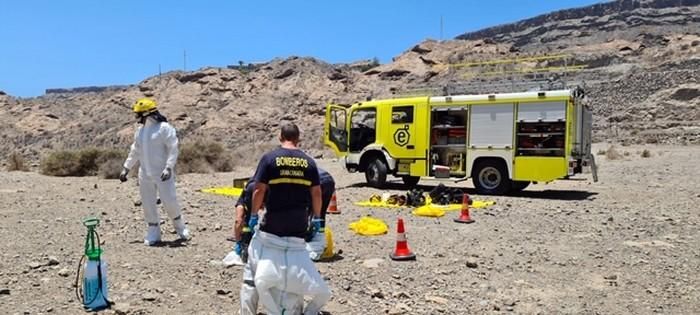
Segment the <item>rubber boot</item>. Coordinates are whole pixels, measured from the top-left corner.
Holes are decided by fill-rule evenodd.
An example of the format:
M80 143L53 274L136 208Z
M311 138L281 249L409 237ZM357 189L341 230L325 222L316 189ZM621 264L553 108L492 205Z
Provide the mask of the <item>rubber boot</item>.
M182 220L181 216L174 220L173 219L173 224L178 235L179 239L185 241L190 239L190 235L189 230Z
M145 236L144 240L144 244L148 246L152 246L155 245L161 241L161 233L160 226L157 224L153 224L149 223L146 236Z

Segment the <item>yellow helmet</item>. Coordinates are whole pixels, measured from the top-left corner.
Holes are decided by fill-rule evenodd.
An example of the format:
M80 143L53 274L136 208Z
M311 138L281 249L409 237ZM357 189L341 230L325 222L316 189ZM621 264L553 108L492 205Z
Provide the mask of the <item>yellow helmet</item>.
M155 101L151 99L147 98L140 98L133 106L133 112L137 114L149 114L154 112L157 111L157 105Z

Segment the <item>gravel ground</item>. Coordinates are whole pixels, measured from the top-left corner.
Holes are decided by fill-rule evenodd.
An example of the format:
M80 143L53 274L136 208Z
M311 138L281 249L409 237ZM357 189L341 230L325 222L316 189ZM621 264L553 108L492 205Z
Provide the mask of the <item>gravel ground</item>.
M412 216L409 211L354 207L353 203L381 191L363 186L363 174L346 174L338 161L319 161L335 176L338 186L338 205L342 213L328 218L340 255L335 261L316 264L334 291L326 310L333 314L480 314L484 313L557 314L700 314L700 238L698 212L700 197L700 171L695 164L700 156L700 147L635 146L618 148L623 158L611 161L599 154L600 182L592 183L589 177L532 186L516 196L498 197L472 196L476 199L492 199L498 203L491 208L473 210L474 224L461 225L451 221L459 213L451 212L439 219ZM181 175L178 179L179 195L194 238L183 247L171 242L157 248L142 245L144 228L134 179L126 183L95 178L55 178L27 172L0 173L0 301L0 314L80 314L83 310L74 295L74 281L77 264L83 250L85 230L80 219L94 213L102 218L100 230L109 267L110 298L117 304L103 314L236 314L242 267L223 268L219 262L233 245L225 240L231 229L233 199L199 193L198 188L230 184L233 177L249 175L250 169L232 173ZM419 258L412 262L394 262L387 257L394 247L397 216L405 219L409 245ZM354 235L347 224L367 214L384 220L391 229L387 235L372 237ZM164 225L164 240L175 240L170 223ZM396 182L389 191L401 193L405 189ZM428 191L436 182L424 181L420 184ZM643 158L640 151L648 148L652 157ZM470 182L465 191L473 194ZM596 150L608 147L599 143Z

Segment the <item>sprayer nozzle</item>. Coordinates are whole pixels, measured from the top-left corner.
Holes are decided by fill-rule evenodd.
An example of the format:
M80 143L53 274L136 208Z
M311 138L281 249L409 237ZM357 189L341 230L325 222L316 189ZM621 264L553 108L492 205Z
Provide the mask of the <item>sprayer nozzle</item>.
M99 226L99 219L95 217L88 217L83 220L83 223L86 227L91 228L91 227L93 228Z

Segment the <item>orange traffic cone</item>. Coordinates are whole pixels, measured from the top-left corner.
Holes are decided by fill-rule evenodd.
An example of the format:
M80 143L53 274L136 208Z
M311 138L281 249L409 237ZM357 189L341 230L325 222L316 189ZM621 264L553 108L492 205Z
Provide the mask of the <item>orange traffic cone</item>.
M407 240L405 236L404 224L402 219L399 217L397 227L397 241L396 246L394 252L390 254L390 259L400 261L411 260L416 260L416 255L410 251L408 247Z
M341 212L337 207L336 193L334 192L332 196L331 200L327 209L327 213L334 214L340 214Z
M454 219L454 222L463 223L471 223L476 222L470 217L469 208L469 198L467 194L465 194L467 193L463 194L462 207L459 218Z

